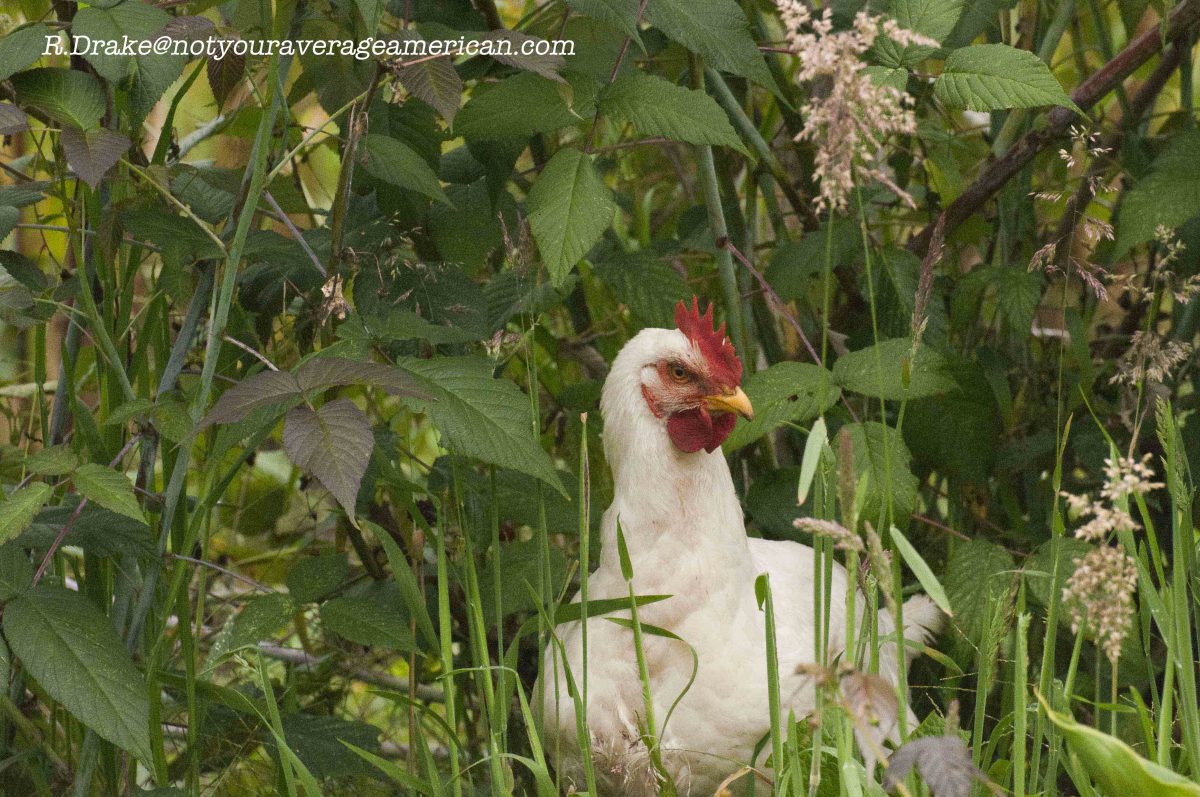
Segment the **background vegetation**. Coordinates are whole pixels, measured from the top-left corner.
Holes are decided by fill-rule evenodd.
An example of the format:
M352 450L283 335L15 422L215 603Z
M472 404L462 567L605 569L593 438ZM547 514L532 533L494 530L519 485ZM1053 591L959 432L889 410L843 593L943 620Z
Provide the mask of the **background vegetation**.
M670 325L673 303L694 293L715 303L745 363L757 420L740 424L726 445L752 534L814 542L793 520L811 515L878 530L895 555L868 579L872 602L920 584L955 611L951 629L909 674L920 736L964 739L970 764L944 743L919 760L908 793L964 794L989 787L1024 794L1200 795L1195 472L1200 463L1196 357L1200 184L1194 57L1200 1L1146 0L835 0L831 17L753 0L389 0L10 1L0 47L0 237L0 606L0 791L7 795L489 794L557 792L527 706L541 648L566 603L610 491L595 409L607 362L641 326ZM375 59L276 55L203 61L167 56L40 57L48 35L360 39L370 35L573 39L571 57ZM775 728L778 793L878 793L853 760L854 701L833 693L817 727ZM813 747L838 756L809 787Z

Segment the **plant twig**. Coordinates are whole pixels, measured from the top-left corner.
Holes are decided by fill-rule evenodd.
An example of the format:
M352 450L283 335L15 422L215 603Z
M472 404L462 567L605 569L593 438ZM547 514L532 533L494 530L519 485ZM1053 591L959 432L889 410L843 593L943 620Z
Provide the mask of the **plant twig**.
M1004 156L990 162L979 177L970 185L943 211L945 231L948 235L976 212L1014 176L1022 170L1040 151L1066 132L1075 117L1074 111L1065 107L1055 107L1048 115L1046 126L1026 133ZM1200 0L1183 0L1170 15L1164 30L1156 26L1144 32L1072 92L1071 100L1086 112L1167 44L1185 34L1200 17ZM910 240L907 248L918 255L928 251L936 222L932 222Z

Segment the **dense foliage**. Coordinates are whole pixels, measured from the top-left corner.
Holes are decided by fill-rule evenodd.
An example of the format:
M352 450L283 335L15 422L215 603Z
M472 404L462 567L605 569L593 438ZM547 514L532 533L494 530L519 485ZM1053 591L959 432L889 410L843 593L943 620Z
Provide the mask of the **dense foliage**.
M896 756L885 782L914 794L1200 794L1200 709L1195 682L1200 611L1195 474L1200 468L1196 341L1200 319L1200 161L1194 65L1200 1L1128 0L842 0L812 9L799 0L388 0L11 1L0 24L0 237L0 794L553 794L560 791L529 707L541 649L563 619L611 492L596 409L607 362L640 327L671 325L675 302L696 295L715 304L745 365L756 419L739 423L726 445L752 534L818 544L823 556L856 557L813 530L867 539L871 606L921 588L953 612L951 628L907 675L921 736ZM279 53L199 59L174 54L42 56L48 35L69 40L168 36L172 39L574 41L572 55L376 57ZM776 793L880 794L851 733L888 701L866 701L843 679L816 722L773 729Z

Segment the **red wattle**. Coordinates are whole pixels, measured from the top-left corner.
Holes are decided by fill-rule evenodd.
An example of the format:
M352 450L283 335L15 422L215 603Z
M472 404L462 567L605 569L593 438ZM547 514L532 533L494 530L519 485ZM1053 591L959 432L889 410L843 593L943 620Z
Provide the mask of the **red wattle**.
M719 448L732 430L736 422L736 416L725 413L718 414L714 419L704 406L672 414L668 420L667 428L670 439L677 448L686 453L693 453L702 449L711 452Z

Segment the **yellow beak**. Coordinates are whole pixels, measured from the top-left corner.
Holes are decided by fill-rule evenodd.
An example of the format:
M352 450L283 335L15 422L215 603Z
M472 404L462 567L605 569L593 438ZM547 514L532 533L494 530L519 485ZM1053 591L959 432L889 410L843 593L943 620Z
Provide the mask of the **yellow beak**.
M736 413L748 420L753 420L753 407L747 395L738 387L731 392L719 395L705 396L703 400L706 407L709 411Z

